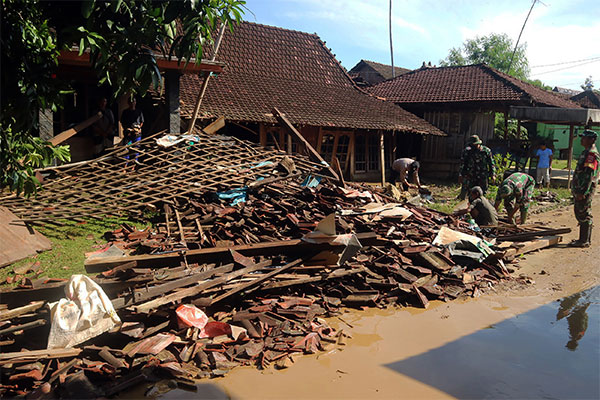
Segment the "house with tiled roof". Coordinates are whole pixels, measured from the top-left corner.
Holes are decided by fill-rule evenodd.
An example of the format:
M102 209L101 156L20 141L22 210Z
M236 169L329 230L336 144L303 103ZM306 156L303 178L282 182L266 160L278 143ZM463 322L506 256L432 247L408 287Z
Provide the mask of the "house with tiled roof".
M225 116L227 133L238 135L289 151L303 152L302 143L297 143L288 136L272 114L273 107L278 108L320 154L330 163L336 156L345 174L352 179L372 179L380 176L380 135L384 137L386 169L396 156L413 156L418 154L423 136L445 135L442 131L422 119L394 104L378 99L357 87L334 56L317 35L247 22L235 26L234 31L225 30L215 61L225 63L224 71L209 81L200 110L200 118L206 123L221 116ZM181 113L184 124L192 116L202 80L199 76L186 75L181 78Z
M358 84L370 86L375 85L384 81L411 71L410 69L403 68L394 66L395 76L392 72L392 66L368 60L360 60L349 72L349 74L354 80Z
M596 91L590 90L585 90L571 97L570 100L574 101L580 105L584 108L600 109L600 93Z
M406 73L394 79L385 81L367 89L373 95L394 103L423 118L447 133L447 137L434 138L425 142L422 148L421 159L425 172L441 176L449 176L457 174L461 153L469 136L477 134L486 143L493 139L495 112L507 114L510 106L531 106L573 108L579 108L578 104L504 73L484 64L473 65L432 68L423 68Z

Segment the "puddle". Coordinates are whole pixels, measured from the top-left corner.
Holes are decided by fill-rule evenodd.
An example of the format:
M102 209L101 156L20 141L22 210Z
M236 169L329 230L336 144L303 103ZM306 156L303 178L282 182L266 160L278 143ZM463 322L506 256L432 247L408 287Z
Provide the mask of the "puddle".
M598 379L600 375L600 285L590 289L547 304L492 325L442 346L403 360L386 364L388 368L459 398L563 398L600 399L600 387Z
M234 368L226 377L210 380L189 392L179 389L157 396L165 398L314 399L343 399L366 398L373 399L408 398L414 399L475 398L600 398L598 379L600 372L600 285L557 301L556 297L534 296L486 296L473 301L433 302L427 311L411 308L348 310L340 318L334 317L328 322L351 335L346 346L327 352L298 358L290 368L283 370L268 369L261 372L253 367ZM122 398L143 397L144 390L126 393Z

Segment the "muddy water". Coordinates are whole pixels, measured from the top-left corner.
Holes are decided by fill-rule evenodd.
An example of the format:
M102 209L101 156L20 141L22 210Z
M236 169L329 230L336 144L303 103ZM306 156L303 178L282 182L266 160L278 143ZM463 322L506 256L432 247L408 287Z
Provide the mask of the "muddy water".
M318 355L299 357L291 368L279 371L272 369L261 371L248 367L234 369L226 377L209 381L193 393L177 390L165 394L166 398L238 398L243 399L266 398L270 399L339 398L600 398L599 382L600 350L600 286L553 300L547 296L514 298L487 296L476 301L444 303L436 302L426 312L415 309L401 309L349 311L341 319L333 318L330 323L352 335L347 345Z

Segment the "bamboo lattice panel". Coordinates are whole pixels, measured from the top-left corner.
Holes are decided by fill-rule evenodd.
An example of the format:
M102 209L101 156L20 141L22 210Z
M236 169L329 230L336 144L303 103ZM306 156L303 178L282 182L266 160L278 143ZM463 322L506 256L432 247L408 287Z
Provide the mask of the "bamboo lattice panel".
M43 185L37 196L26 199L12 195L2 198L0 202L25 221L32 222L50 221L58 219L77 219L83 217L101 218L107 216L118 216L128 213L139 213L147 205L161 203L173 204L181 200L185 201L194 196L243 187L259 179L277 176L275 168L287 153L262 147L251 142L241 140L234 137L198 133L199 142L182 142L167 148L156 145L157 134L129 146L121 147L102 157L85 163L51 169L55 175ZM301 156L291 156L298 171L305 174L318 173L323 167Z

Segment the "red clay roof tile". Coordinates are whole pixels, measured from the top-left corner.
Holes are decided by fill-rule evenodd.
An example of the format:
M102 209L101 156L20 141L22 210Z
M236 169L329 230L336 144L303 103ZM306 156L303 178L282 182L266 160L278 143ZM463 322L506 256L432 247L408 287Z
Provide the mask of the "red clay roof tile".
M277 122L270 113L273 107L279 108L293 124L299 124L357 129L375 129L394 130L412 133L441 135L445 134L424 120L391 103L377 99L357 87L317 35L246 22L237 25L233 33L226 30L216 59L226 63L225 72L212 79L207 88L207 92L201 108L202 118L211 118L223 115L228 120L255 122ZM201 81L197 76L186 75L181 77L182 117L191 117Z
M581 108L576 103L534 86L483 64L476 65L418 69L369 88L369 92L375 95L400 104L429 103L496 102L506 104L528 106L535 105L568 108Z

